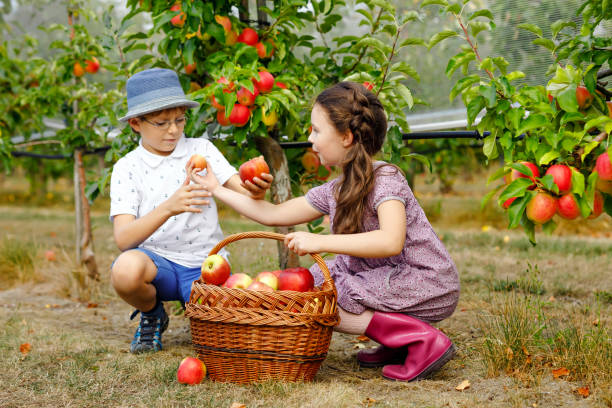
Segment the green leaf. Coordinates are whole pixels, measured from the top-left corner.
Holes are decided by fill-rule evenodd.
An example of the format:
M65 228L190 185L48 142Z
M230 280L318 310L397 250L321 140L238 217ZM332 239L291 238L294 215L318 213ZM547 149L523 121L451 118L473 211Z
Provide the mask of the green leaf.
M451 101L460 93L465 89L475 83L480 82L480 77L475 74L460 79L456 83L451 90L449 97Z
M413 159L415 159L420 162L426 167L429 169L430 173L434 172L432 171L432 165L430 161L426 156L416 153L408 153L410 154L402 155L402 157L407 157Z
M592 150L599 146L599 142L595 141L593 142L591 142L584 147L584 151L582 155L581 156L581 161L585 162L584 161L584 160Z
M414 103L412 95L409 89L404 85L400 83L397 83L395 87L396 89L407 104L410 109L413 107Z
M433 5L448 6L448 4L446 0L425 0L421 3L420 8L422 8L426 6Z
M386 11L392 16L396 14L396 10L394 6L391 3L384 0L369 0L372 5L380 7Z
M478 17L486 17L490 19L490 20L494 20L493 14L487 9L481 9L483 10L479 10L473 13L468 17L468 21Z
M584 175L572 167L571 170L572 170L571 183L572 187L571 192L579 196L583 196L585 189L585 182Z
M509 171L506 167L500 167L490 176L489 177L487 181L487 185L491 184L490 183L503 177L510 172Z
M550 151L546 153L541 157L540 158L538 162L539 165L546 165L550 163L553 160L559 157L560 157L560 153L556 151Z
M557 225L551 218L551 220L544 224L543 223L542 230L545 234L550 235L553 233L557 226Z
M531 199L531 192L527 193L524 193L525 195L516 199L508 209L509 225L510 229L516 228L520 223L527 204ZM511 197L513 196L509 196L506 200Z
M536 245L535 232L535 224L527 218L526 213L523 213L520 220L520 224L522 225L527 236L531 244L534 246Z
M576 28L576 23L575 23L571 21L558 20L552 24L551 27L552 35L554 39L563 28L568 27Z
M390 54L390 47L385 44L380 40L376 38L370 37L364 37L355 45L357 48L368 47L372 47L379 50L382 54Z
M537 26L533 24L526 23L522 23L522 24L517 25L517 28L523 29L531 32L535 34L539 37L542 37L542 30Z
M455 31L449 30L444 30L444 31L436 33L437 34L433 35L429 41L428 45L428 49L430 49L437 44L442 41L448 38L453 37L458 35Z
M524 117L525 111L523 108L513 108L507 113L507 117L512 125L513 130L518 130L520 125L521 119Z
M578 105L576 97L576 84L573 83L568 85L565 89L558 93L557 100L559 104L562 109L568 112L578 112Z
M509 62L503 57L494 57L493 59L493 63L497 66L502 75L506 75L506 69L509 64Z
M479 89L480 94L484 97L486 101L486 105L488 108L492 108L496 105L497 101L497 95L496 90L495 83L491 83L489 86L481 85Z
M391 72L400 72L415 79L416 81L420 81L420 77L417 71L412 66L407 63L403 61L400 61L392 66L391 68Z
M521 126L516 133L516 137L532 129L548 126L550 123L546 117L542 115L536 114L532 114L525 119L521 121Z
M490 26L486 23L481 21L471 21L469 24L473 37L475 37L481 32L487 30L489 30Z
M427 44L423 39L419 38L407 38L400 43L400 48L404 47L405 46L416 45L423 46L427 46Z
M532 41L533 44L542 46L547 49L551 51L555 51L556 45L552 40L544 38L538 38Z
M455 14L460 14L461 10L461 5L456 3L454 4L452 4L446 7L445 12Z
M498 154L496 142L496 132L492 131L490 135L484 138L483 152L489 160L493 159L499 156L498 155Z
M610 117L606 116L599 116L595 118L590 120L585 124L584 128L585 132L594 127L597 128L601 129L601 126L608 123L612 123L612 119Z
M485 195L481 201L480 207L481 211L483 210L486 205L490 200L500 189L504 187L504 185L499 185L494 189L490 191Z
M498 200L500 204L511 198L516 197L523 197L528 190L533 184L532 180L525 178L518 178L510 183L504 190L501 194Z
M556 194L560 193L559 192L558 186L556 184L552 175L550 174L549 174L539 179L542 184L546 190L553 192Z
M473 99L468 103L467 108L467 115L468 125L471 126L477 116L482 110L485 106L486 102L485 98L481 96L477 96L477 97Z

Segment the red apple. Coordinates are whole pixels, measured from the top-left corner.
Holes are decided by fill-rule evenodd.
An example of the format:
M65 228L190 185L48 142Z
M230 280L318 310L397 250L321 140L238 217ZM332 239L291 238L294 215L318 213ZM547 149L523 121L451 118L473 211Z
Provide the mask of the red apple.
M217 80L217 84L218 83L226 85L223 89L223 92L228 93L230 93L234 91L235 87L234 82L231 82L223 76Z
M100 66L100 64L96 57L92 57L92 58L85 61L86 65L84 70L91 74L95 74L99 70Z
M594 199L593 208L591 215L588 216L588 219L592 219L596 218L600 215L602 214L603 210L604 200L602 195L599 191L595 191Z
M173 25L178 27L182 27L184 25L186 18L185 12L181 12L175 16L170 20ZM178 3L173 5L170 9L170 11L181 11L181 5L182 4Z
M244 273L237 273L231 275L224 284L223 287L230 288L234 288L245 289L253 282L252 278Z
M263 59L267 57L267 54L265 46L262 42L257 42L255 45L259 58Z
M230 114L229 119L230 122L237 127L241 127L245 126L248 122L250 118L251 114L250 110L245 106L240 104L235 104Z
M52 250L47 250L45 253L45 258L46 260L51 262L56 260L56 255L54 251Z
M178 368L177 373L177 379L179 383L184 384L193 385L201 383L206 375L206 367L203 362L196 358L192 357L185 357L181 362Z
M226 32L225 33L225 44L229 46L232 46L237 43L238 35L235 31L231 30Z
M577 218L580 214L580 209L576 200L575 196L571 193L567 193L559 198L557 202L558 206L557 213L563 218L570 220Z
M314 279L308 268L297 267L295 268L290 268L286 269L280 274L278 286L279 290L285 290L305 292L312 290L314 286Z
M589 92L586 87L581 85L576 88L576 97L579 108L581 110L587 109L591 104L593 100L593 97Z
M259 90L255 86L253 92L244 87L241 87L239 91L237 93L237 101L241 104L245 106L250 106L254 104L255 100L259 93Z
M259 71L259 80L252 78L253 83L255 84L261 93L265 93L270 91L274 85L274 76L266 71Z
M73 68L73 72L74 76L79 77L83 76L85 72L82 66L79 62L75 62Z
M311 150L307 150L301 158L301 162L306 172L311 174L317 172L318 168L321 164L318 156L315 152Z
M608 115L611 119L612 117L612 101L606 101L606 103L608 110Z
M201 170L206 169L207 162L204 156L197 154L193 154L189 160L194 166L195 169L199 169Z
M257 281L253 281L246 289L250 290L259 291L274 291L274 289L268 285L262 282Z
M549 221L553 217L557 210L557 199L545 192L538 192L529 202L526 207L526 217L536 224L543 224Z
M528 162L524 161L520 163L528 167L532 171L533 177L530 177L514 169L506 176L506 180L508 184L515 180L519 178L529 178L535 183L528 188L532 190L536 186L535 182L535 178L541 176L538 168L535 164Z
M188 64L184 66L186 74L190 75L191 74L196 70L196 63L191 63L193 64Z
M598 178L596 186L596 189L609 195L612 195L612 180L604 180L600 178Z
M270 287L274 290L278 290L278 278L273 272L265 271L261 272L256 276L255 281L263 283Z
M508 209L512 203L513 202L518 198L516 197L512 197L508 199L502 204L502 206L504 209Z
M201 268L202 279L205 283L213 285L221 285L228 280L230 273L230 265L223 257L217 254L213 254L208 256L204 261Z
M225 110L225 107L217 102L217 101L214 95L211 95L211 102L212 106L218 110Z
M245 44L250 46L254 46L258 43L259 39L257 32L254 29L247 27L240 34L237 39L237 41Z
M612 163L610 158L607 152L603 152L597 159L595 169L598 173L599 179L608 181L612 179Z
M257 157L253 158L242 164L239 168L239 174L241 179L243 183L247 181L253 182L253 178L257 177L261 179L261 175L264 173L270 173L269 168L262 155Z
M218 110L217 113L217 121L223 126L229 126L231 123L229 119L225 114L225 111L223 110Z
M364 84L363 85L366 89L371 91L373 89L374 85L373 83L367 81L362 83Z
M570 167L565 165L560 164L556 164L549 167L549 168L544 175L552 175L555 183L557 186L561 195L570 191L571 189L572 171Z

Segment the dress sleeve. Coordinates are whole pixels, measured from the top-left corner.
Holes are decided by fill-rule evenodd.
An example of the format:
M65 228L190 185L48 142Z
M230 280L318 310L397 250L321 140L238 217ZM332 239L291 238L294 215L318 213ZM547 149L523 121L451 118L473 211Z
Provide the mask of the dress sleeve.
M110 191L110 220L112 221L114 216L120 214L130 214L137 217L142 195L138 187L138 183L134 175L129 169L129 164L125 161L119 160L113 167L113 171L111 176Z
M411 195L410 189L406 179L402 173L396 167L386 165L376 170L376 180L372 194L371 207L374 212L376 212L379 205L388 200L397 200L406 205L408 197Z
M318 211L324 214L330 214L330 203L333 198L333 180L331 181L311 189L306 193L305 197L309 204Z
M213 143L203 137L199 139L202 141L204 149L203 148L205 158L211 163L213 171L221 186L231 177L237 173L236 169L233 167Z

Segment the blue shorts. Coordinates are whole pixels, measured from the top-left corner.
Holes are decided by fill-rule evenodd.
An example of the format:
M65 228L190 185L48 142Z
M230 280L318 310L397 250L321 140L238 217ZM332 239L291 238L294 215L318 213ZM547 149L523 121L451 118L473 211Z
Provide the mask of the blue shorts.
M157 268L157 274L151 283L154 285L157 291L157 298L163 301L169 301L178 300L187 303L190 295L192 282L201 277L201 267L187 267L171 261L147 249L141 248L133 248L146 254L153 262Z

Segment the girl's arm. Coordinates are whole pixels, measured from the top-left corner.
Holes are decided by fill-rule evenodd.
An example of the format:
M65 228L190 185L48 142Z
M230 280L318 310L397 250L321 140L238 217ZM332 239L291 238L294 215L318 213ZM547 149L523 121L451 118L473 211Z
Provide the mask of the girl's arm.
M377 211L380 229L363 233L351 234L341 234L321 235L304 232L295 232L286 235L285 242L286 246L301 256L310 253L328 252L366 258L380 258L398 255L403 249L405 243L406 229L405 205L399 200L388 200L379 205Z
M271 226L290 226L311 221L323 215L309 204L304 197L298 197L276 205L264 200L255 199L244 195L231 189L220 185L208 162L206 176L199 176L194 170L190 174L192 180L196 183L203 186L207 190L216 198L222 201L236 211L261 224Z
M170 197L150 212L143 216L138 218L131 214L118 214L113 217L113 229L115 242L121 251L136 247L143 242L149 237L172 216L185 212L191 212L198 213L202 211L197 205L208 205L209 201L210 193L201 186L196 184L189 184L190 179L187 177L185 181L177 191Z

